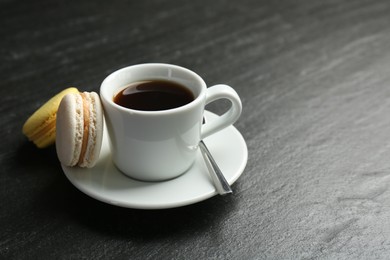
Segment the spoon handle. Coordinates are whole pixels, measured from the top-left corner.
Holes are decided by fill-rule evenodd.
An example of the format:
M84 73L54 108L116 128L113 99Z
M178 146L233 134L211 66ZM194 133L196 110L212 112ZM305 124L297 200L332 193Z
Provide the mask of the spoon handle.
M206 165L210 173L217 191L220 195L223 195L232 193L232 190L229 184L224 177L223 174L215 161L207 147L203 141L202 139L199 144L200 149L203 157L206 163Z

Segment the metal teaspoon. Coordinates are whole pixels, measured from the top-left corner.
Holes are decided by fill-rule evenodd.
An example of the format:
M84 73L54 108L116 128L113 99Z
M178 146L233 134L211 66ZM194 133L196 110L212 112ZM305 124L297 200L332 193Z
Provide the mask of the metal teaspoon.
M231 194L233 192L229 184L226 180L222 172L218 166L210 152L205 143L204 143L202 139L199 144L200 149L206 165L208 169L213 181L216 188L217 192L221 195ZM204 123L205 122L205 118L204 117L203 122Z

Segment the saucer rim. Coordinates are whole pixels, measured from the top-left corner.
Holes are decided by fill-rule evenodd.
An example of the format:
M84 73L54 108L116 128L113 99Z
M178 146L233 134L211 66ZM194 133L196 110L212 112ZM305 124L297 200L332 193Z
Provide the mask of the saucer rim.
M87 170L93 172L93 168L86 169L69 167L61 165L64 173L69 181L79 190L92 198L105 203L125 208L154 210L152 209L164 209L175 208L194 204L208 199L218 194L217 190L213 186L211 191L201 193L197 196L196 196L178 201L177 200L169 202L159 203L146 203L142 201L138 202L133 201L113 200L103 194L99 194L96 192L91 192L89 188L84 187L77 179L72 176L75 172ZM234 136L239 139L240 144L242 150L240 150L242 159L239 162L237 169L231 178L227 179L227 180L230 185L234 184L243 173L245 169L248 159L248 149L245 140L240 132L232 125L221 131L230 130ZM206 110L204 115L207 117L218 117L218 115ZM162 182L163 183L167 183L182 178L186 173L173 179ZM139 182L144 184L149 182L140 181L126 176L133 183ZM110 160L110 158L104 157L100 157L97 164L103 160ZM124 174L117 169L115 165L111 162L109 162L120 174ZM198 159L196 159L190 170L194 167L196 163L200 163ZM103 134L103 138L107 138L106 134ZM102 149L109 147L103 145ZM108 156L110 156L110 152L108 151ZM207 137L205 141L207 145ZM214 134L218 136L218 133Z

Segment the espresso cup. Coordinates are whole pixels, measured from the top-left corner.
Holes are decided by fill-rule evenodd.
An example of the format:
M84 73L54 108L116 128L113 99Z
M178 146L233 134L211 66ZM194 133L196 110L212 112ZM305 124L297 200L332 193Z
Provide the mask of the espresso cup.
M239 118L242 108L241 101L234 89L226 85L215 85L208 88L202 78L190 70L174 65L154 63L150 64L143 64L126 67L110 74L101 84L100 95L103 105L111 152L113 162L118 169L126 175L132 178L144 181L161 181L174 178L186 172L195 161L200 140L217 132L232 124ZM115 103L114 100L120 92L124 90L130 84L146 80L171 82L182 86L192 93L193 100L183 105L173 108L153 111L129 108ZM225 113L214 120L209 120L203 125L203 116L206 104L220 99L226 99L231 102L231 106ZM149 102L156 102L154 99Z

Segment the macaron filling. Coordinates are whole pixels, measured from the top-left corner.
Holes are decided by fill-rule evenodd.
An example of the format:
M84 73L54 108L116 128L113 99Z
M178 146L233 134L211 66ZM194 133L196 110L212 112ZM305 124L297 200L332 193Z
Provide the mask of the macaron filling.
M82 99L83 105L83 136L81 149L80 156L78 162L80 166L84 161L87 148L88 144L89 134L90 114L89 107L90 102L89 101L89 96L85 93L80 93Z
M92 165L96 162L96 158L100 153L101 140L99 141L98 135L98 131L102 132L101 125L102 127L102 118L98 119L98 115L100 111L100 116L102 116L102 112L98 107L98 102L100 102L98 95L95 93L87 93L88 97L89 108L88 119L89 123L88 134L88 140L85 153L84 158L81 165L83 167L87 167Z

